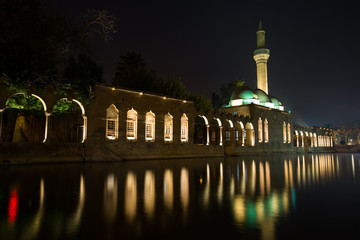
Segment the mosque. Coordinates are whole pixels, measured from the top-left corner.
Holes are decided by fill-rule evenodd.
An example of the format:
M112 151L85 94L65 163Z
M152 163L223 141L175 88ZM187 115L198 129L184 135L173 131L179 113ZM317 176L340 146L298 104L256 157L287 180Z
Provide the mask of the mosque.
M41 112L35 116L14 115L6 105L7 100L17 93L8 89L4 82L0 80L0 161L34 162L95 161L114 161L136 159L158 159L233 156L247 154L297 152L310 152L333 151L333 130L326 128L294 126L292 114L286 110L281 101L268 93L267 62L270 56L270 50L265 47L265 32L260 21L258 32L256 32L257 46L253 56L257 67L257 90L241 85L233 92L228 106L218 109L213 112L196 111L193 102L154 94L102 85L96 85L93 90L95 97L88 106L83 104L73 96L63 96L55 95L52 89L39 90L34 88L28 95L39 100L43 106ZM56 103L65 100L70 101L79 106L78 111L70 117L61 118L52 116L52 110Z

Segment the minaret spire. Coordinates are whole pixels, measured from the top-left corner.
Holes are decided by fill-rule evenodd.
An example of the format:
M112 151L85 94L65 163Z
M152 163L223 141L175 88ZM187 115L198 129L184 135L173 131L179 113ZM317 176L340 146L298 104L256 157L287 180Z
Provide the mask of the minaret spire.
M261 16L260 19L259 24L258 31L263 30L262 21L261 20Z
M261 19L260 20L258 30L256 33L257 37L257 48L254 52L254 60L256 61L257 69L257 88L263 90L267 95L268 93L268 88L267 67L267 62L269 58L270 54L270 50L265 48L265 32L263 29L263 27Z

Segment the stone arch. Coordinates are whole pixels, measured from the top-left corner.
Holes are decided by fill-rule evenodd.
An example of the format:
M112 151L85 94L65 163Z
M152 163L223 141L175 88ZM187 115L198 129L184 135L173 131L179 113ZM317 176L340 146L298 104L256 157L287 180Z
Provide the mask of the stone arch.
M293 144L294 142L294 147L299 147L300 146L299 143L299 132L296 130L294 130L294 137Z
M299 142L299 147L304 147L304 135L303 131L299 131L300 135Z
M51 133L49 137L52 142L78 142L83 143L87 138L87 118L84 106L81 102L75 99L61 98L52 104L51 113L52 111L49 130L50 129Z
M283 143L287 143L287 130L285 120L283 123Z
M7 95L9 97L5 99L5 108L0 110L0 142L3 138L3 120L5 121L4 125L7 130L5 134L7 135L5 141L24 142L46 142L48 134L48 123L50 114L47 111L47 105L43 99L39 95L33 94L27 95L23 93L15 93ZM40 102L42 107L41 110L36 110L33 112L43 112L45 117L46 118L42 118L41 114L37 118L36 114L31 114L27 116L20 113L17 113L16 117L11 114L7 115L5 110L10 107L6 107L6 103L13 97L18 95L20 95L25 98L29 99L33 98ZM44 129L43 133L39 133L38 129ZM4 112L5 113L4 120L3 117ZM8 126L11 125L11 127ZM11 131L8 130L11 129Z
M240 121L236 121L236 125L235 123L236 128L240 129L239 130L239 144L242 146L246 145L245 144L245 133L244 135L245 131L244 124Z
M267 143L269 142L269 126L267 118L265 118L264 123L264 142Z
M209 124L208 120L205 116L199 115L198 115L195 120L194 129L194 143L196 144L209 145Z
M317 134L315 133L313 133L313 143L314 147L318 147L318 143Z
M291 143L292 138L291 133L291 127L289 122L287 125L287 135L288 143Z
M255 146L255 131L252 123L251 122L247 122L245 126L246 136L245 145L248 146Z
M258 140L261 144L263 141L263 123L261 118L259 116L258 123Z
M234 125L232 121L233 120L226 119L224 122L225 137L225 141L230 144L233 140L234 138L234 134L233 129L234 131Z
M214 145L218 145L222 146L223 145L222 132L223 127L220 119L215 117L211 120L210 125L210 130L209 128L210 134L210 144Z
M356 132L352 131L350 131L347 135L346 139L347 145L356 145L358 142L358 140Z

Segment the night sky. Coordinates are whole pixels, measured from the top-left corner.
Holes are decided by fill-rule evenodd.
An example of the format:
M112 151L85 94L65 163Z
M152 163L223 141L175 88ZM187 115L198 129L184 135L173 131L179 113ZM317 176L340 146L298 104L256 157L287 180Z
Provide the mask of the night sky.
M119 32L113 36L113 40L109 43L97 42L93 46L97 61L104 67L104 82L111 83L119 57L124 55L129 51L135 51L144 57L149 67L157 71L158 75L175 79L181 77L187 90L210 98L213 91L217 93L220 85L239 79L245 81L247 86L256 89L256 66L252 56L256 46L256 34L260 16L266 33L266 47L271 50L268 65L269 94L276 96L293 115L295 123L306 126L322 126L329 124L339 127L360 120L359 92L360 86L359 72L360 68L360 42L358 9L356 3L322 1L251 1L141 1L131 0L127 1L63 0L48 1L69 16L75 16L89 9L105 9L114 13L119 20L118 25Z

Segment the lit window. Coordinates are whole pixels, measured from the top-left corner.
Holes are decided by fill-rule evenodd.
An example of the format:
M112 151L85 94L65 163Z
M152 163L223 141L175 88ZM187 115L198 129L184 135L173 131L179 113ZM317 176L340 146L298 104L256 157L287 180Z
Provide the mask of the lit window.
M108 109L107 107L106 123L106 138L113 140L118 138L118 122L119 112L114 105L111 105Z
M230 141L230 133L227 129L225 133L226 135L226 141Z
M259 118L258 123L258 136L259 142L262 142L263 140L263 133L262 126L262 122L261 118Z
M165 115L164 120L164 140L167 142L172 142L173 138L173 118L169 113Z
M266 118L265 117L264 124L264 142L267 143L269 142L269 138L268 127L268 122Z
M238 141L239 137L239 135L238 130L235 130L234 134L235 132L235 141Z
M290 123L288 123L287 126L287 136L288 134L287 138L288 137L287 141L289 142L287 143L291 143L291 130Z
M287 141L287 133L286 124L287 123L283 122L283 142L286 143Z
M186 115L187 114L183 114L183 116L181 118L181 142L188 142L188 119Z
M136 140L137 138L137 112L133 109L132 109L127 112L127 131L126 135L128 140Z
M155 141L155 114L150 111L146 114L145 127L145 140L148 141Z

